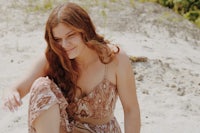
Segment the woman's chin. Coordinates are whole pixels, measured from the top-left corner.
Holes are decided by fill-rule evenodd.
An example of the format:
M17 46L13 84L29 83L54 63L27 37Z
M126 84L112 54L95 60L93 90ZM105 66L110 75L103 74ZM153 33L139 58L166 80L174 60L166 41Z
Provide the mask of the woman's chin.
M68 54L68 58L70 59L74 59L78 56L75 54Z

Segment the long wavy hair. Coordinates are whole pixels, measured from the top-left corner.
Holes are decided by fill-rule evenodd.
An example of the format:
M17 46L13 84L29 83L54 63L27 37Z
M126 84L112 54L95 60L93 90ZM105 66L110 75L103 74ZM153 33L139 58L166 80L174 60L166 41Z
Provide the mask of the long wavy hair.
M45 35L45 39L47 43L46 53L46 57L49 64L47 74L49 77L51 79L56 83L69 103L74 102L75 96L77 89L77 82L79 73L78 66L75 60L73 59L69 59L66 52L62 46L60 45L56 45L56 42L54 38L52 30L60 23L63 23L70 27L74 30L80 33L85 44L86 45L90 48L96 51L98 55L101 62L105 64L110 63L115 55L115 54L119 52L119 47L117 52L112 51L108 46L109 41L105 40L104 37L96 33L95 28L89 16L86 11L76 4L72 3L66 3L58 6L52 11L48 19L46 24Z

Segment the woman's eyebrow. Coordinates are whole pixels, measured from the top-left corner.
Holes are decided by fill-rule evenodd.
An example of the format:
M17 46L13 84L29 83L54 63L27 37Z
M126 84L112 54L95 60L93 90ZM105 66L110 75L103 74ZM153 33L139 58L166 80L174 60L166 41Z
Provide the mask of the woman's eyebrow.
M65 36L67 36L75 31L70 31L66 33ZM60 39L60 37L58 37L54 36L54 39Z
M72 31L74 30L70 31L69 32L64 35L67 36L75 31Z

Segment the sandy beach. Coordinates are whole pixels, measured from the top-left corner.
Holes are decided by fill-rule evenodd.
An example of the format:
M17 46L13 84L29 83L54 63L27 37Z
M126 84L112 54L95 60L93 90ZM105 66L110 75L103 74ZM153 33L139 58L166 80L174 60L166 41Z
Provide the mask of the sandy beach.
M200 55L200 29L190 22L184 19L170 10L159 5L151 3L140 3L135 0L134 5L130 4L128 0L115 2L110 1L105 4L105 0L101 3L89 2L89 0L83 3L81 0L74 0L74 2L79 3L88 11L94 22L98 31L113 43L119 45L122 49L126 51L129 56L138 57L147 57L147 62L132 62L133 69L135 74L138 98L141 111L141 133L200 133ZM0 97L3 98L10 86L21 77L27 73L30 69L35 60L44 52L46 45L44 38L44 29L46 20L48 16L49 10L45 11L42 10L32 11L31 10L35 3L25 2L22 0L14 1L16 0L0 0L0 52ZM23 104L18 111L11 113L0 109L0 125L1 133L12 133L14 132L27 133L27 117L29 94L22 100ZM123 132L124 128L123 110L120 102L118 99L115 113ZM0 100L0 105L2 105L2 100Z

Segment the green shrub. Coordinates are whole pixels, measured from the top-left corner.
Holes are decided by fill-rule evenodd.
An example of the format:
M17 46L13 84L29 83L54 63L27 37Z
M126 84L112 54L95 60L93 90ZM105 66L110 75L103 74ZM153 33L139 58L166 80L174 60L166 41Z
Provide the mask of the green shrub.
M164 6L172 9L177 13L183 16L187 19L195 23L199 28L200 18L200 0L139 0L142 2L155 2L160 4Z
M198 11L190 11L185 14L184 13L184 17L191 21L195 22L199 17L200 19L200 11L196 10Z
M200 16L197 20L196 18L195 24L200 28Z

